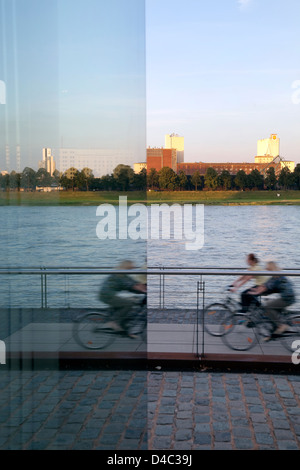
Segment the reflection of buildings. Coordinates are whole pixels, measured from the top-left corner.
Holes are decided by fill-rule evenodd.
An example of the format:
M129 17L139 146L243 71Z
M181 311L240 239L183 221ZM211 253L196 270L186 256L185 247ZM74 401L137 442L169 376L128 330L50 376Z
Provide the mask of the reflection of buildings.
M62 148L55 150L55 157L58 163L58 168L61 173L65 173L69 168L75 168L80 171L86 168L91 169L95 177L99 177L111 174L117 165L120 164L131 165L127 162L133 161L133 157L132 153L125 150L107 149L88 149L66 148Z
M50 148L43 148L43 157L42 161L39 162L39 168L43 168L52 176L55 170L55 164L54 159L52 155L52 152Z
M253 170L257 170L263 175L269 167L273 167L277 175L283 167L288 167L290 171L294 171L295 163L291 161L286 161L279 156L279 148L280 140L276 134L271 134L270 138L259 140L257 144L257 155L254 159L254 163L236 163L228 162L224 163L198 162L193 163L183 162L183 150L176 150L175 145L179 149L184 149L183 138L173 134L165 136L166 148L147 148L147 162L135 165L142 165L149 171L152 167L158 171L165 166L172 168L176 172L182 171L187 175L191 175L197 171L204 176L208 168L213 168L219 173L225 170L234 176L238 171L243 170L246 174L250 174ZM182 152L179 158L178 152ZM136 172L140 168L136 166Z

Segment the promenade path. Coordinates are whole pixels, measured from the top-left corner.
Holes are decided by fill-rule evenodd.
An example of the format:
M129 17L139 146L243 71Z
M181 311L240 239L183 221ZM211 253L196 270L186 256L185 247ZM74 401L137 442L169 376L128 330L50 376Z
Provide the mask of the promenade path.
M197 357L197 333L191 320L194 312L186 312L176 319L176 312L152 312L148 327L148 344L123 338L113 343L110 351L93 353L105 359L102 367L97 357L80 348L72 338L72 319L75 311L29 311L12 312L8 323L2 322L1 337L6 343L7 365L0 365L0 450L19 449L56 449L73 450L77 449L108 450L201 450L238 449L300 450L300 377L297 367L290 371L286 367L291 361L290 354L279 350L257 348L250 357L239 358L225 350L221 340L205 336L205 352L212 360L204 362ZM123 359L109 367L109 357ZM185 367L181 368L180 357L186 357ZM147 356L152 359L148 365L143 361ZM256 370L258 364L264 365Z
M1 316L4 320L0 327L0 338L5 341L7 357L14 359L49 358L64 360L91 358L90 359L146 359L156 361L203 361L215 363L234 363L292 365L292 355L278 340L254 345L249 351L241 352L233 351L225 345L221 338L212 336L204 332L201 323L197 327L196 312L191 310L149 310L148 320L147 343L143 342L139 339L134 340L116 335L115 341L104 351L92 351L86 350L77 344L73 336L73 322L80 312L76 309L21 309L23 310L1 311Z

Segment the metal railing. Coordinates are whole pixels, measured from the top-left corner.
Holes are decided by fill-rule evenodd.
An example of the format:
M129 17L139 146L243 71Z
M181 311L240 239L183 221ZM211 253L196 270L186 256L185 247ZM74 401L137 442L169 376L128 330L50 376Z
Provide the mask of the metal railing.
M245 268L219 267L218 268L212 267L173 267L157 266L144 269L120 270L108 266L100 267L56 267L58 266L22 267L15 266L13 267L0 267L0 276L12 276L21 275L40 276L40 288L41 308L47 308L49 295L48 292L48 278L54 276L65 276L65 280L69 276L99 276L108 275L112 273L119 274L142 274L147 275L149 280L157 276L159 280L156 286L157 290L154 289L150 294L157 297L158 301L155 307L163 310L166 309L166 278L170 276L173 278L177 276L198 276L200 284L205 276L220 276L225 277L240 276L249 273ZM272 272L272 276L279 275L300 277L300 270L295 268L288 268L278 272ZM198 294L198 287L194 286L192 291L185 289L183 294L187 295L193 293L195 301ZM255 271L255 276L270 276L270 271ZM211 295L220 294L220 285L217 291L211 291ZM66 286L64 292L70 295L70 287Z
M205 275L209 278L213 276L229 277L238 276L249 274L248 270L240 268L216 268L212 267L204 268L192 267L194 268L180 267L150 267L144 269L121 270L110 267L44 267L0 267L0 276L5 276L8 278L16 276L39 276L41 289L41 308L44 309L48 308L48 301L49 297L48 293L49 279L55 276L65 276L65 278L70 276L106 276L112 274L147 275L148 278L155 277L159 277L159 310L165 310L165 280L168 275L172 278L186 276L197 277L193 309L196 314L195 320L196 332L196 342L197 354L199 357L201 348L201 354L204 354L204 315L202 315L205 305L211 302L207 293L213 295L217 292L219 296L222 292L219 282L217 291L207 291L207 283L203 280ZM282 275L295 278L300 282L300 269L289 268L279 271L255 271L255 276L277 276ZM203 334L200 342L200 334ZM181 297L183 292L180 292Z

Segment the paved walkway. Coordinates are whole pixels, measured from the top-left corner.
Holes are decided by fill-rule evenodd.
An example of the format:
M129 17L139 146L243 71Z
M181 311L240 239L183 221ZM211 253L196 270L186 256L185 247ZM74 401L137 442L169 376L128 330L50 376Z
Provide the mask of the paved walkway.
M0 365L0 450L18 449L39 449L148 450L289 449L300 449L300 377L297 367L290 373L247 372L246 362L242 362L244 373L223 368L223 372L217 372L211 365L206 369L202 365L191 371L172 371L164 369L164 362L152 364L153 370L59 370L45 370L35 361L40 353L54 355L59 369L59 358L64 354L66 358L71 352L83 357L84 353L74 341L71 334L72 318L62 317L59 311L50 319L45 311L43 317L34 318L33 312L29 311L13 317L2 326L8 354L15 353L17 358L14 364ZM129 357L130 353L143 356L147 351L159 358L159 354L195 354L196 348L195 340L197 336L194 326L187 321L180 325L161 318L153 318L149 325L148 347L141 343L123 338L115 342L108 354L119 352L125 357ZM217 347L220 355L226 354L222 340L205 336L206 351L216 352ZM280 357L278 349L265 351L259 348L256 353L261 357L271 356L275 360ZM31 358L26 364L31 370L24 370L24 360L27 352Z
M0 449L45 450L63 449L68 450L85 449L96 450L200 450L241 449L300 450L300 376L291 375L246 373L228 373L209 371L180 372L160 371L21 371L13 370L0 370Z

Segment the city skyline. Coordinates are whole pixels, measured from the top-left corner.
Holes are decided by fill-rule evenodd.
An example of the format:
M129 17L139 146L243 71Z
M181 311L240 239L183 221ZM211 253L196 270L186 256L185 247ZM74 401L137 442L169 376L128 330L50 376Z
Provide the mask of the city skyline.
M229 162L252 161L256 153L256 142L274 133L281 136L281 157L300 163L299 115L300 111L300 68L297 62L300 34L298 24L300 1L217 0L210 2L199 0L132 0L127 4L121 1L76 0L76 6L69 0L38 0L16 1L2 0L0 23L2 30L0 41L0 170L20 170L26 166L37 167L42 147L59 148L122 148L132 156L129 165L145 160L147 147L163 147L165 134L177 134L185 138L184 161ZM45 22L49 25L52 34L45 34Z

